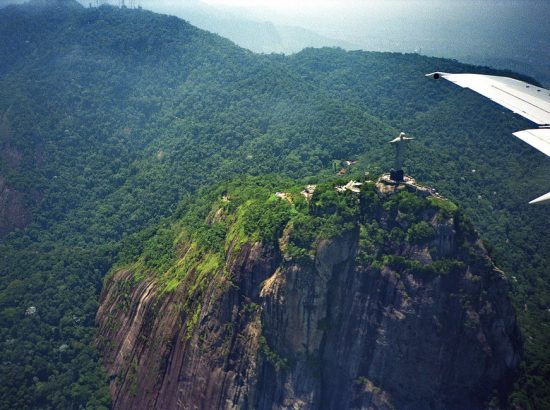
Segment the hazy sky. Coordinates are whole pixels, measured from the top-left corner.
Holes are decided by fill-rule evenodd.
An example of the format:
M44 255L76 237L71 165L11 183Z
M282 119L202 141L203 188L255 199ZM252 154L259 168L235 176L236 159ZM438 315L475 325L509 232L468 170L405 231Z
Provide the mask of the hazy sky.
M532 38L536 41L541 37L550 33L550 0L544 0L203 0L203 2L229 12L255 19L304 27L326 35L350 41L359 40L361 44L370 38L386 34L401 37L404 42L412 40L407 36L419 37L442 36L445 41L452 40L457 43L492 37L492 41L501 37L504 46L516 36L508 33L515 33L520 27L528 38ZM155 4L183 4L192 0L155 0ZM550 49L550 35L544 38ZM523 41L523 37L514 41ZM147 1L153 8L151 0Z
M368 50L412 52L454 58L464 61L504 68L508 68L533 75L546 83L550 82L550 0L325 0L203 0L211 5L251 18L304 27L331 38L340 39Z
M338 1L330 0L279 0L275 1L267 0L204 0L207 4L216 5L238 7L263 7L267 8L292 10L308 8L329 7L346 7L355 6L368 0L361 1L357 0L342 0Z

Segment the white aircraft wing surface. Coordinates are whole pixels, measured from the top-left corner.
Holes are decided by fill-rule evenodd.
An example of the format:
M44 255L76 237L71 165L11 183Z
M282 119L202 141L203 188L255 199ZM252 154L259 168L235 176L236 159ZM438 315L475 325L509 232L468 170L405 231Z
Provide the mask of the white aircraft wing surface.
M519 131L514 133L514 135L535 148L542 152L548 156L550 156L550 128L543 128L539 129L535 129ZM550 192L529 202L529 204L550 202Z
M545 89L522 81L506 77L477 74L454 74L439 72L426 75L436 78L443 78L456 84L464 88L468 88L484 96L539 125L550 125L550 90Z
M525 142L542 152L548 156L550 156L550 128L543 128L539 129L535 129L519 131L514 133L513 134Z
M529 204L541 203L548 203L550 200L550 192L537 198L529 202Z
M468 88L482 95L524 117L542 127L537 129L532 129L515 132L514 135L550 157L550 90L518 80L506 77L480 74L455 74L440 72L435 72L425 75L436 79L443 78L464 88ZM550 192L534 200L529 203L539 203L550 202Z

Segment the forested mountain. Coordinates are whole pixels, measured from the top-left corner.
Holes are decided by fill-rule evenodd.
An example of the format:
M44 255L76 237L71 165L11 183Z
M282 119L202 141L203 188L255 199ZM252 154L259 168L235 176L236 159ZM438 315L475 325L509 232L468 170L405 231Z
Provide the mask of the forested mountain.
M460 207L411 180L397 190L381 181L369 180L344 189L347 178L302 186L281 178L265 176L243 178L206 189L189 201L146 242L143 253L114 269L105 281L98 313L98 346L108 373L114 409L219 408L245 408L368 409L387 410L396 408L479 409L504 403L521 357L521 338L503 274L494 266Z
M550 259L549 208L527 206L527 201L547 189L548 159L512 137L511 132L526 127L526 122L468 92L425 79L423 74L435 70L497 72L452 61L411 55L344 51L337 49L309 49L290 57L278 55L255 55L218 36L200 30L179 19L145 11L109 7L85 8L72 1L55 1L0 9L0 292L1 408L96 408L109 405L106 377L98 363L98 353L91 345L102 279L116 261L140 254L160 222L201 187L246 174L280 173L295 179L321 180L335 174L334 165L342 160L359 159L353 172L377 174L392 164L392 151L386 142L402 129L418 138L411 146L408 172L461 203L487 243L497 264L509 274L525 343L525 362L511 400L528 408L544 408L550 401L545 379L549 376L550 317L549 266Z

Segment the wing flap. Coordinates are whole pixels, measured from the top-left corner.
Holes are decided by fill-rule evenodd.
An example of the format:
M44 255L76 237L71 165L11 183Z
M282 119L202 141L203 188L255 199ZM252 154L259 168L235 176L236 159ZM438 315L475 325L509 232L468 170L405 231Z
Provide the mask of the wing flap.
M550 125L550 91L546 89L518 80L506 77L478 74L461 74L439 73L428 74L435 78L442 77L464 88L468 88L482 95L539 125Z
M514 133L514 135L546 155L550 157L550 128L543 128L539 129L535 129L519 131ZM546 203L550 202L550 192L529 202L531 204L539 204Z
M520 131L513 133L514 135L533 147L545 154L545 155L550 156L550 128L543 128L539 129L533 129Z

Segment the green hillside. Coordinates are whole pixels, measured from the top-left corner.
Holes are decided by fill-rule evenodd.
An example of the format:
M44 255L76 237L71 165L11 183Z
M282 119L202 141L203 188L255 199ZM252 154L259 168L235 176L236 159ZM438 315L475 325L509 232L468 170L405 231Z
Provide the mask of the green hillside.
M549 208L527 206L527 201L548 190L549 160L510 135L528 123L466 91L428 80L422 74L433 71L489 71L447 60L388 53L347 52L337 49L309 49L292 56L253 54L220 37L201 31L181 20L144 11L106 7L9 7L0 10L0 176L11 190L22 194L20 206L31 215L29 224L4 236L0 245L0 293L0 408L96 408L109 405L107 385L91 342L102 279L117 259L141 253L144 241L153 234L162 218L172 215L199 188L245 174L278 173L294 179L322 180L333 175L335 161L359 159L351 172L382 172L392 164L392 151L386 142L402 129L418 139L411 146L408 172L462 204L491 248L497 262L512 278L514 297L525 336L526 364L514 397L535 409L549 406L550 394L544 381L549 376L550 356L546 348L550 343Z

